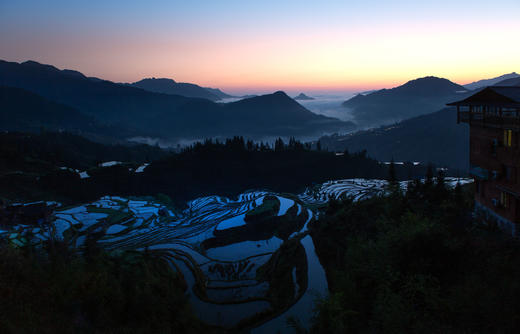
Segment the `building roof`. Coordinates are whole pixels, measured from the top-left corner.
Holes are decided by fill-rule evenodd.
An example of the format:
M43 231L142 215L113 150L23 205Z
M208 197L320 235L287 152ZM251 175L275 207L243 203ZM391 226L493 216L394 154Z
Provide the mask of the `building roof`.
M446 104L449 106L466 106L485 105L503 107L520 107L520 86L489 86L463 100Z

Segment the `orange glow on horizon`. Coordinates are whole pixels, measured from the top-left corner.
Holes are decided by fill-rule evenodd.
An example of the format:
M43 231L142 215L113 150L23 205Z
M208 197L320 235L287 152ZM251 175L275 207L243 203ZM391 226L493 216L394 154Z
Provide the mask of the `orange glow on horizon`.
M520 20L507 20L497 23L485 23L474 21L445 22L433 21L409 22L389 26L375 24L351 28L339 27L325 27L302 31L296 29L250 35L238 31L223 40L209 33L194 36L181 36L165 31L151 36L143 32L136 35L121 32L78 35L73 32L53 31L37 39L28 37L29 42L12 49L6 60L23 61L30 59L64 68L75 69L85 74L117 82L134 82L146 77L164 77L209 87L215 87L231 92L266 92L279 90L304 91L358 91L394 87L416 78L430 75L446 78L456 83L463 84L520 70L520 44L510 42L517 40L520 29ZM37 57L25 56L47 48L51 50ZM58 54L53 50L63 50Z

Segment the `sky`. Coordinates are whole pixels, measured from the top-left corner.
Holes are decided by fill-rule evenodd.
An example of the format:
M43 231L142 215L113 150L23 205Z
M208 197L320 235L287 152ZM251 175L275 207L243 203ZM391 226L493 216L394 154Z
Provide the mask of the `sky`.
M431 75L443 77L462 84L520 70L520 0L470 1L463 0L409 1L350 1L216 0L122 1L0 0L0 59L18 62L32 60L53 65L59 68L75 69L87 75L118 82L134 82L146 77L165 77L206 86L221 88L232 93L258 93L285 90L289 92L349 92L397 86L411 79Z

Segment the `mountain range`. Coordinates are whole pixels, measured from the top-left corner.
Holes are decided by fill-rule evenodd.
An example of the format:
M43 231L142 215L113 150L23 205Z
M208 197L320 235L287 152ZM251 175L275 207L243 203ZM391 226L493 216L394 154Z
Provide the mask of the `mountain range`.
M175 95L179 95L187 97L209 99L207 100L217 101L227 97L232 97L229 95L224 93L218 89L206 88L201 87L195 84L187 83L180 83L176 82L172 79L162 78L146 78L128 85L146 90L152 92Z
M354 118L356 123L362 127L371 127L381 125L391 124L405 119L437 111L444 107L447 101L459 99L468 95L469 91L462 86L445 79L430 76L409 81L401 86L389 89L384 89L373 92L366 95L359 94L344 102L342 106L348 109Z
M84 114L71 107L48 100L34 93L18 88L0 86L0 130L5 131L39 132L47 130L52 131L65 131L79 134L100 140L106 137L111 137L114 131L124 135L124 130L113 126L108 126L101 124L94 118Z
M520 75L515 72L511 72L513 73L506 74L493 78L489 79L485 79L473 82L469 84L464 85L465 88L469 90L473 90L486 87L487 86L500 85L504 85L503 82L510 79L520 79Z
M21 88L42 96L48 100L72 107L82 114L93 118L101 124L125 129L124 134L132 133L136 136L147 136L171 139L242 135L253 136L274 136L309 135L324 132L332 132L355 128L352 123L340 121L336 119L314 114L299 104L282 92L246 99L232 103L216 103L207 99L152 92L136 87L114 83L106 80L88 78L79 72L68 70L60 70L52 66L30 61L22 63L0 61L0 85Z
M352 151L367 150L368 155L382 161L419 161L425 163L429 162L462 170L467 170L469 163L469 130L466 124L457 124L456 111L452 108L445 108L446 103L462 99L479 91L483 85L512 86L520 86L520 76L514 72L491 79L481 80L463 87L448 80L432 77L428 77L410 81L404 85L391 89L380 90L366 95L357 95L344 104L357 111L355 115L362 118L364 113L370 112L384 120L387 113L393 112L395 116L412 115L419 115L392 124L344 135L323 136L320 140L321 146L330 150L338 151L347 150ZM474 91L466 91L467 87L475 87ZM426 112L436 108L435 112Z
M0 130L36 132L44 130L72 132L103 141L119 141L132 137L144 136L167 139L193 139L206 137L243 135L254 139L269 136L314 135L326 133L344 133L355 129L355 124L315 114L282 92L247 98L231 103L218 103L206 98L179 96L164 87L188 87L214 95L214 99L229 96L217 89L208 89L196 85L184 86L170 79L146 79L133 84L119 84L98 78L87 77L78 71L64 70L30 61L23 63L0 61ZM427 77L409 81L401 86L358 95L343 103L352 113L359 124L384 124L379 128L343 135L324 136L320 140L322 147L337 151L358 151L366 149L369 155L380 160L403 160L429 162L461 169L467 169L468 134L465 125L456 125L456 112L445 108L446 103L461 99L476 92L442 78ZM520 85L520 76L492 81L497 85Z
M520 77L518 77L514 78L506 79L495 84L495 86L520 86Z
M469 164L469 127L465 124L457 124L457 114L454 108L445 108L439 111L405 120L396 124L358 132L346 135L323 136L320 140L321 146L329 150L336 151L347 150L351 152L366 150L370 157L383 161L406 161L427 163L431 162L441 166L445 166L467 171Z

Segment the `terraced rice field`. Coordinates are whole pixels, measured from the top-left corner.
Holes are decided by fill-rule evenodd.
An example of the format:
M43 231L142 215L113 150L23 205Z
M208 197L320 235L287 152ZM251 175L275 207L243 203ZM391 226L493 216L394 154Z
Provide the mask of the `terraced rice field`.
M184 211L180 212L157 203L152 200L106 196L94 202L74 207L56 207L54 223L47 227L36 225L20 225L8 230L0 230L0 238L8 239L12 244L20 246L28 242L37 243L50 238L63 240L80 251L85 245L88 237L108 251L135 250L147 249L165 260L182 275L188 286L188 294L194 309L205 322L231 329L241 321L273 308L266 295L269 290L269 283L258 279L257 272L286 241L294 239L299 241L304 248L308 269L307 286L298 286L296 270L292 270L296 297L300 291L299 297L286 312L260 325L253 332L260 333L279 327L288 316L294 316L304 324L308 324L312 313L304 311L312 309L314 298L327 293L327 284L324 271L315 253L312 238L306 233L308 225L314 221L319 207L331 198L339 199L347 196L359 200L384 193L386 182L382 180L349 179L327 182L296 196L278 194L262 191L250 191L239 195L236 199L214 196L199 198L189 202ZM266 198L278 204L269 219L297 220L301 222L287 237L279 236L276 231L262 230L262 238L255 237L259 224L253 224L247 217L248 213L264 204ZM456 185L457 179L446 179L448 184ZM282 326L282 332L290 330ZM404 181L400 187L407 187ZM464 184L470 180L461 180Z
M298 196L303 203L310 204L322 204L327 202L330 198L339 199L349 197L356 201L361 200L375 196L384 194L387 181L378 179L347 179L343 180L336 180L326 182L314 188L307 189L307 191ZM473 179L462 178L446 177L445 182L448 187L455 187L457 183L463 184L472 183ZM401 189L406 190L408 184L408 180L399 182Z

